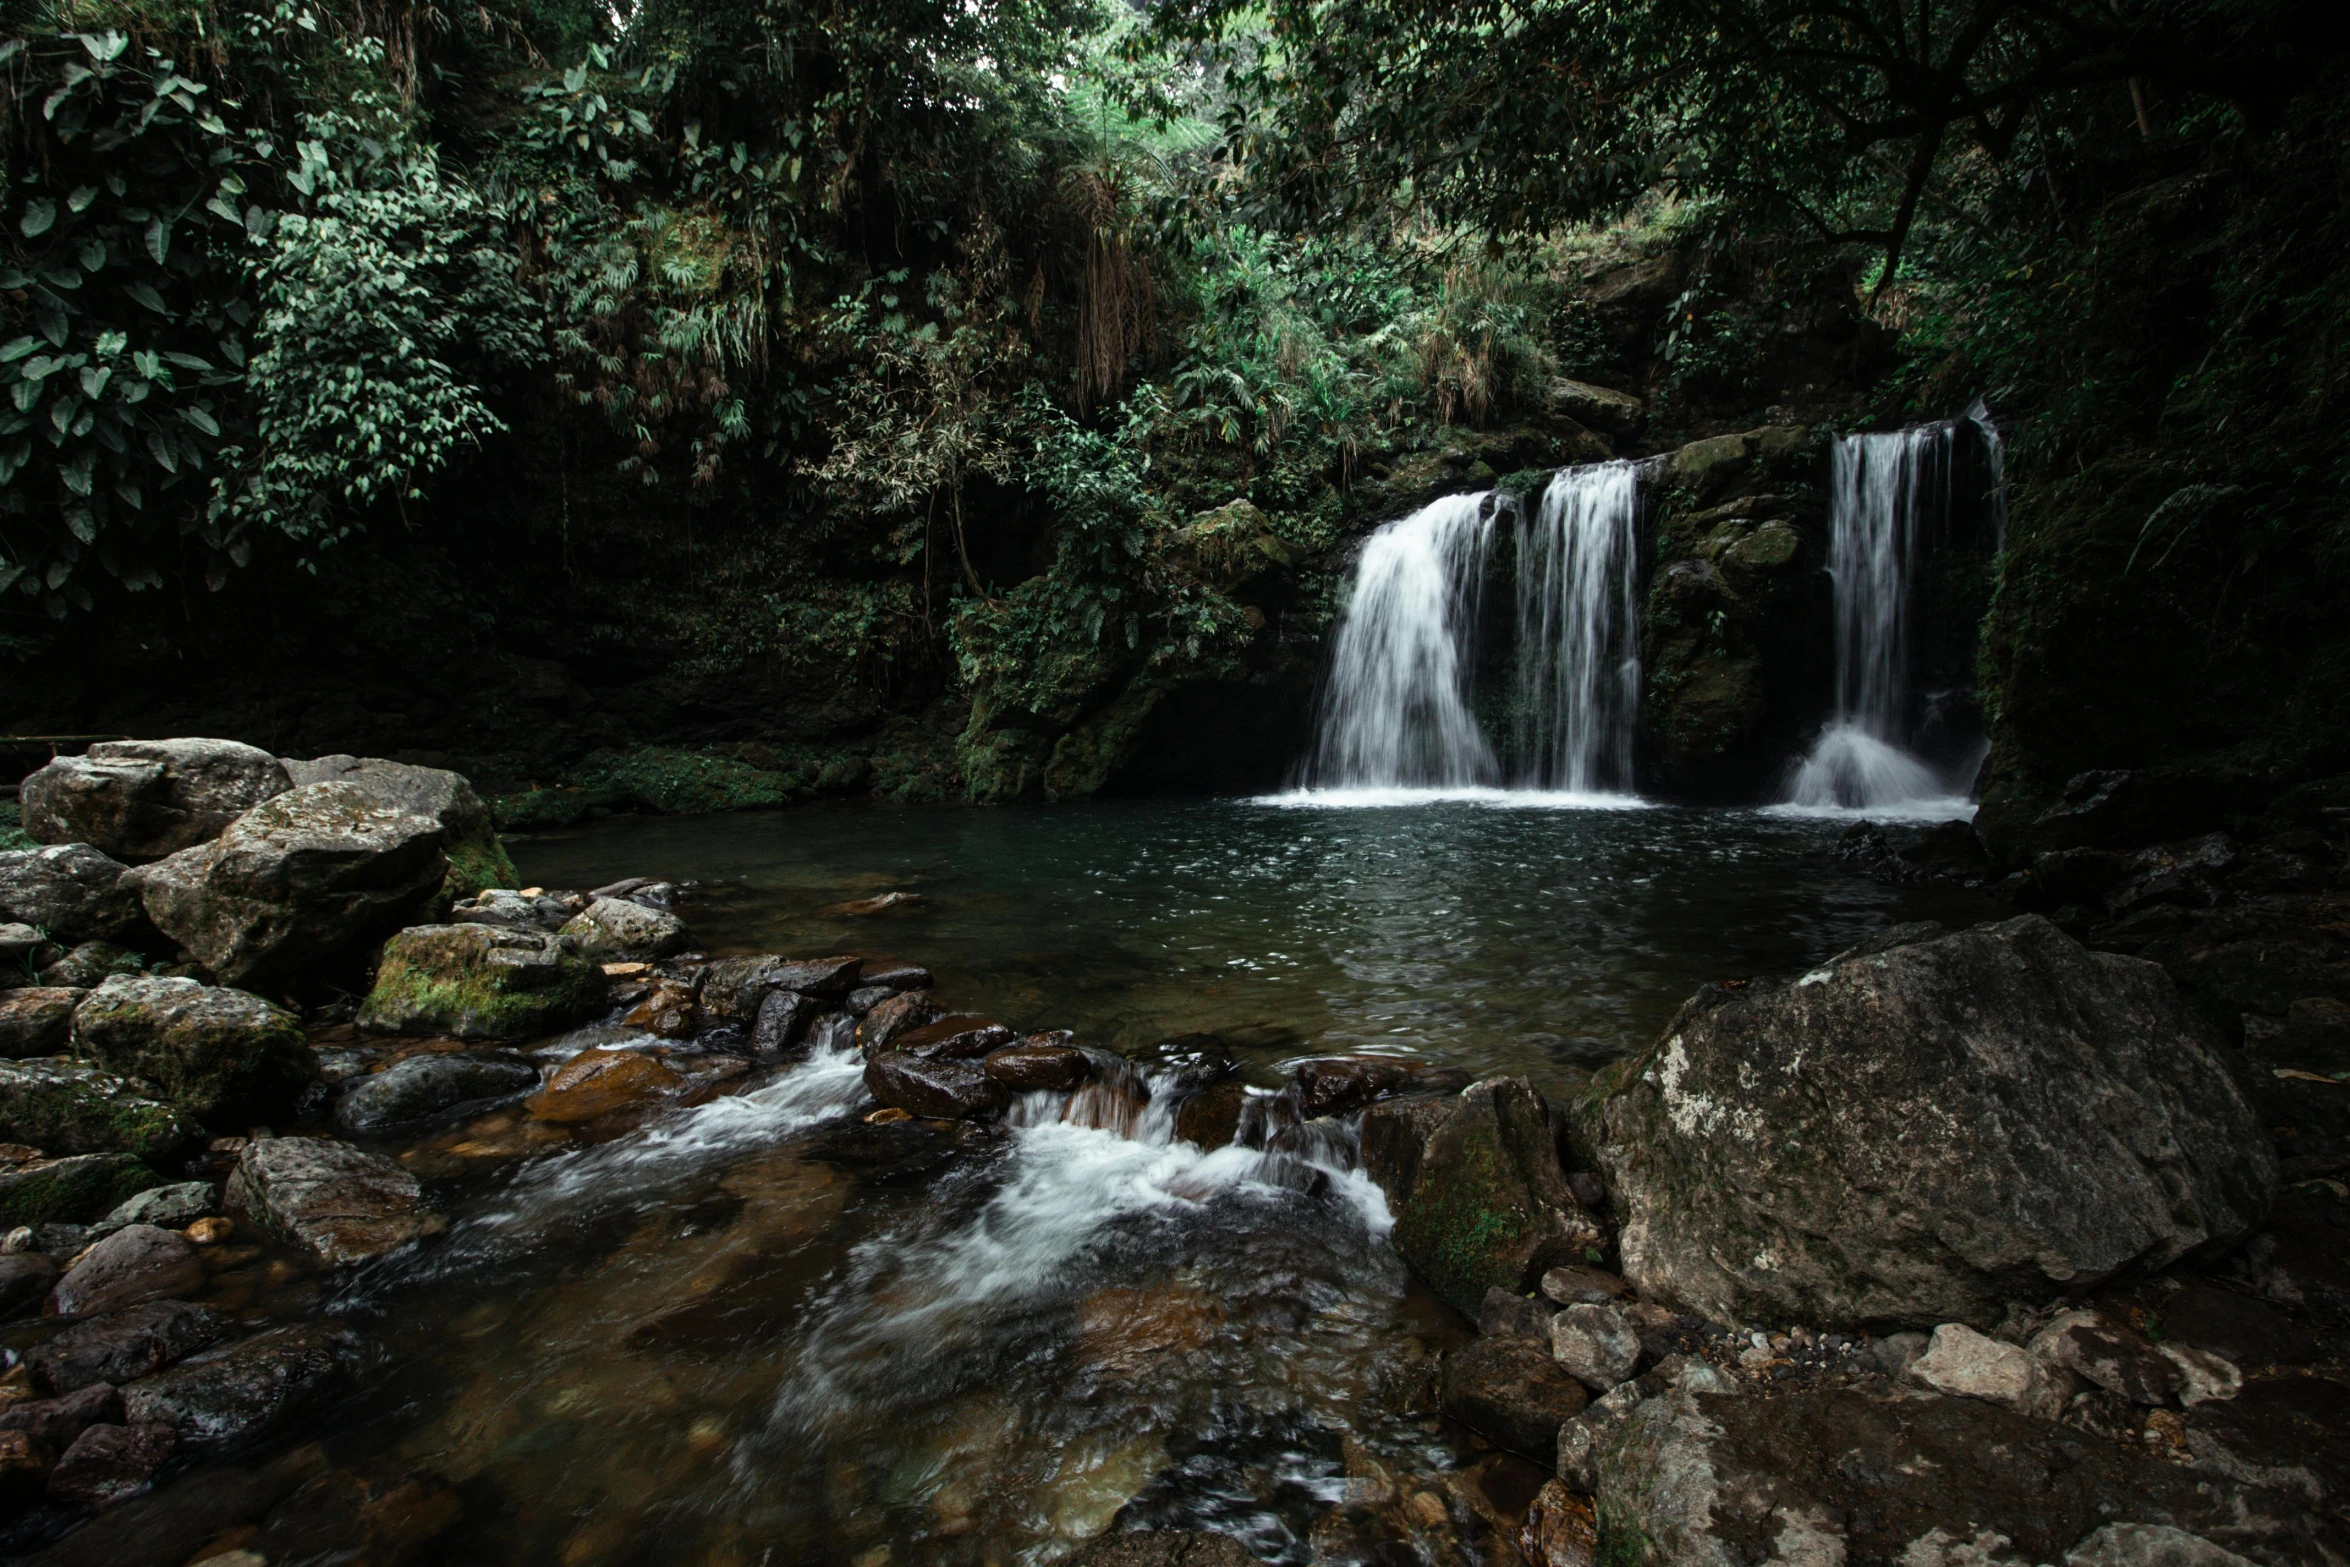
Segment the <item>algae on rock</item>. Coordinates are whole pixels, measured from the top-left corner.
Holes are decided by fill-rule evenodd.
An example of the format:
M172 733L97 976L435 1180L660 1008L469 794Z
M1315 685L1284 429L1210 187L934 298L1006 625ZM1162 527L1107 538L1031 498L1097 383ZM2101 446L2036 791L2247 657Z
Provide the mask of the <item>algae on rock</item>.
M591 1017L604 1006L608 985L600 969L584 957L571 937L476 924L415 927L398 933L385 945L372 988L357 1018L360 1028L385 1033L445 1033L467 1040L512 1040L548 1033Z

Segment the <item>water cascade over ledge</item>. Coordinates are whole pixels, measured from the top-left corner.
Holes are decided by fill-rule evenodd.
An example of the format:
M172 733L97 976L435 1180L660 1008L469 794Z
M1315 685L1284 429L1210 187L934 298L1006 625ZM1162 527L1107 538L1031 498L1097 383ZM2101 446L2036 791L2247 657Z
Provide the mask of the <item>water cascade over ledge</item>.
M1980 755L1946 772L1919 754L1920 702L1914 675L1914 578L1930 529L1946 525L1956 506L1957 445L1963 423L1975 425L1986 443L1995 486L1999 451L1997 434L1978 404L1966 420L1841 438L1834 447L1829 568L1834 586L1835 713L1789 776L1786 803L1797 808L1938 814L1970 810L1964 798Z
M1630 793L1639 698L1637 488L1635 464L1614 462L1560 470L1531 509L1501 505L1493 493L1446 497L1375 532L1364 545L1321 698L1317 739L1302 780L1310 790L1470 792L1500 789L1576 796ZM1477 675L1483 651L1505 636L1514 651L1497 717L1481 719ZM1504 626L1487 616L1487 577L1504 549L1515 574L1514 617Z

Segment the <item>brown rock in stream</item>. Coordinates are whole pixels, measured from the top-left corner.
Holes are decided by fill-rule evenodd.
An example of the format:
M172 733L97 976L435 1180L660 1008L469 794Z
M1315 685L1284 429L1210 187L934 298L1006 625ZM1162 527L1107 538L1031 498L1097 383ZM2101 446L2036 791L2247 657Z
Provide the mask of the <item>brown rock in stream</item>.
M1001 1108L1008 1100L1008 1090L977 1062L960 1060L931 1060L892 1051L873 1056L864 1070L864 1085L877 1101L915 1116L951 1119L982 1114Z
M523 1103L532 1118L561 1125L587 1122L618 1111L640 1109L662 1102L686 1089L686 1079L656 1058L637 1052L590 1049L571 1058L551 1075L545 1088Z
M194 1246L180 1234L149 1225L130 1225L92 1246L62 1277L49 1296L49 1314L70 1317L90 1316L162 1298L184 1295L202 1287L205 1275Z
M888 1049L899 1034L926 1024L939 1015L936 1006L928 991L909 991L895 996L872 1007L857 1025L856 1037L860 1048L868 1057Z
M1029 1040L993 1051L982 1062L988 1074L1015 1092L1072 1090L1090 1074L1090 1062L1081 1050L1055 1043L1039 1043L1033 1035Z
M970 1014L952 1014L894 1035L888 1049L931 1060L977 1060L1011 1044L1015 1036L1007 1026L993 1020Z
M1559 1426L1582 1412L1589 1398L1582 1384L1556 1363L1546 1341L1527 1336L1497 1336L1478 1339L1445 1356L1442 1377L1444 1412L1502 1447L1538 1462L1554 1461Z

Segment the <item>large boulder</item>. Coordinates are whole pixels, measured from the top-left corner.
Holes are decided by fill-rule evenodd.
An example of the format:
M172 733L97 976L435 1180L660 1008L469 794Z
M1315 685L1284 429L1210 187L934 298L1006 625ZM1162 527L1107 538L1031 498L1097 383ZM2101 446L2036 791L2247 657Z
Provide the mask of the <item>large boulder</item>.
M140 929L146 919L134 887L125 885L126 866L89 844L74 842L0 854L0 924L21 923L37 927L63 946L91 940L121 941Z
M2042 918L2028 917L1832 962L1787 986L1709 987L1688 1003L1650 1052L1603 1073L1581 1110L1621 1215L1623 1272L1646 1295L1720 1320L1932 1325L1994 1322L2008 1304L2079 1292L2126 1270L2149 1270L2234 1243L2263 1217L2277 1178L2276 1158L2215 1037L2155 964L2085 949Z
M120 1153L163 1163L198 1140L199 1132L177 1109L149 1097L149 1088L95 1067L59 1060L0 1061L0 1139L65 1155Z
M2331 1562L2322 1526L2289 1496L2175 1466L2067 1428L2043 1424L1981 1400L1837 1388L1772 1397L1675 1391L1639 1404L1598 1458L1599 1558L1631 1567L1734 1567L1747 1563L1901 1563L1908 1567L2007 1567L2060 1562L2070 1567L2231 1567L2249 1557L2268 1564ZM2143 1531L2155 1538L2124 1539L2116 1532Z
M361 1261L395 1249L441 1228L439 1218L424 1207L417 1179L391 1160L339 1142L313 1137L283 1137L255 1140L243 1150L226 1188L224 1206L246 1217L268 1235L329 1264Z
M445 889L452 898L469 898L486 889L519 887L519 878L496 831L487 805L464 776L453 771L388 760L337 754L306 761L286 760L284 764L295 787L324 782L343 783L362 790L386 806L440 822L447 865Z
M73 1039L76 1054L109 1071L155 1084L171 1104L215 1131L238 1131L255 1123L285 1120L317 1072L316 1058L295 1015L243 990L202 985L192 979L142 975L112 977L91 992L74 1014Z
M118 860L133 863L160 858L213 839L241 814L292 786L284 766L266 751L229 740L185 738L154 741L110 741L93 744L82 757L58 757L23 780L20 796L25 833L42 843L86 842Z
M348 783L317 783L283 793L239 817L213 841L128 873L152 922L222 980L232 983L282 981L309 967L359 958L374 941L433 912L446 871L439 822L383 803L364 789Z
M1394 1231L1394 1244L1409 1266L1457 1308L1474 1318L1490 1287L1527 1294L1549 1267L1584 1261L1606 1240L1599 1226L1576 1200L1560 1167L1548 1106L1526 1078L1496 1077L1475 1083L1461 1094L1420 1153L1416 1176Z
M588 1019L604 1008L609 986L604 975L570 937L477 924L414 927L399 932L385 944L372 988L357 1018L360 1028L383 1033L444 1034L467 1040L523 1039L550 1033Z

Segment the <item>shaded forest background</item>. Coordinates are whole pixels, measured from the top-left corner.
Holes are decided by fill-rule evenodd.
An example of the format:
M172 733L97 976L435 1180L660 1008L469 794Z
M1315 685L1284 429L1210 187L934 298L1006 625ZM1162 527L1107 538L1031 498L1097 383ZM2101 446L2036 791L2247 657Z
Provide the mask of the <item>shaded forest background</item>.
M1659 0L1093 4L1082 0L645 0L640 4L17 0L0 26L0 727L17 734L217 732L302 755L341 749L453 763L480 777L516 826L632 803L679 809L849 793L938 800L1257 784L1295 750L1348 539L1441 488L1773 423L1848 429L1954 415L1980 396L2008 438L2009 520L1979 664L1994 739L1990 817L2027 815L2087 768L2190 766L2253 794L2350 768L2345 292L2346 81L2327 6L2295 0ZM1639 415L1614 420L1589 386L1637 395Z

